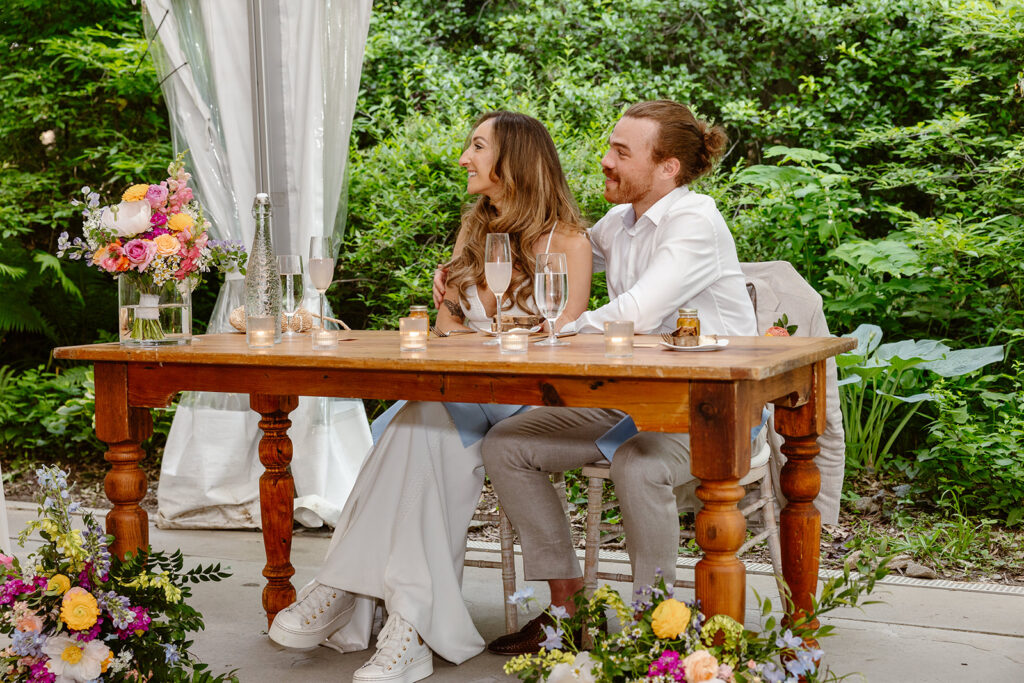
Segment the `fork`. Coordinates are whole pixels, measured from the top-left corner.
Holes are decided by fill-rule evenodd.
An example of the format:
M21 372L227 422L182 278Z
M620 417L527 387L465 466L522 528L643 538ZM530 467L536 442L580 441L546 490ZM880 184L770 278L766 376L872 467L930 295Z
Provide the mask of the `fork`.
M661 338L664 342L674 346L676 343L674 339L671 334L667 333L661 333Z
M430 325L429 330L437 336L442 338L450 336L450 333L441 330L434 325Z

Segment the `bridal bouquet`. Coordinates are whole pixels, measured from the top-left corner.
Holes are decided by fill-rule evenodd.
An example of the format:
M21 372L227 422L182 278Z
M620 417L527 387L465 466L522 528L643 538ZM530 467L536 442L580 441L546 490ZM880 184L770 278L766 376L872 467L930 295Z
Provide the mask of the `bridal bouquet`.
M66 231L58 239L58 256L75 260L84 259L100 270L129 281L142 295L141 307L135 309L127 331L132 339L159 339L164 336L157 310L165 293L189 292L198 284L202 273L213 267L223 270L244 269L245 249L239 242L210 242L207 231L209 224L189 185L191 174L186 171L183 152L168 167L168 178L156 184L133 184L124 191L118 204L101 206L99 194L87 186L81 189L84 198L83 236L70 239ZM72 204L82 207L83 201L75 199Z
M719 615L706 619L694 603L677 600L661 578L657 586L644 588L630 606L608 585L600 587L590 599L577 598L577 612L571 619L563 608L553 607L550 612L555 625L544 626L547 637L539 654L514 657L505 666L505 672L530 682L565 683L572 681L587 683L790 683L838 680L836 676L820 666L824 652L817 647L817 639L830 634L831 626L810 627L811 620L837 607L871 603L860 599L872 590L875 582L886 574L885 561L868 554L859 563L855 574L847 568L843 576L826 582L811 614L799 617L784 626L771 617L771 602L761 601L762 615L766 617L761 634L749 630L729 616ZM586 629L594 644L590 651L576 651L571 634L581 629ZM609 610L617 616L622 631L613 634L605 627ZM532 599L532 588L515 593L510 600L521 605Z
M185 603L190 596L189 582L218 581L229 575L217 565L184 570L181 552L168 554L150 551L147 555L120 560L108 553L107 538L89 513L83 515L84 529L73 529L72 517L81 507L70 499L65 473L51 466L37 470L39 515L18 537L22 547L29 534L38 531L44 542L25 562L0 552L0 632L10 636L10 645L0 651L0 679L14 683L88 683L162 681L228 681L236 678L208 674L206 665L191 660L187 632L203 629L202 615Z

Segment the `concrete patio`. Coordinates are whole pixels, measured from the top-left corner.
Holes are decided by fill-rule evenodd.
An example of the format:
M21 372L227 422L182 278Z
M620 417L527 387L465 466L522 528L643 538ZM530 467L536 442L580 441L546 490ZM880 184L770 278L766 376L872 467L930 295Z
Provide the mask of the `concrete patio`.
M837 675L854 674L848 681L901 682L1023 681L1024 669L1024 588L897 579L878 585L873 597L885 603L837 611L825 621L837 626L837 635L823 641L827 664ZM368 658L371 652L342 655L323 647L309 652L292 652L279 648L266 637L266 623L260 604L264 558L262 535L252 531L167 531L151 528L151 543L158 549L181 548L191 562L206 564L220 562L234 574L228 581L195 586L193 604L204 614L207 628L195 638L194 652L216 672L234 669L242 682L280 682L349 681L352 672ZM485 640L504 632L500 577L497 570L466 568L463 595ZM474 682L514 680L501 672L505 659L484 653L457 667L436 658L433 680ZM297 588L311 578L326 550L330 538L324 532L296 533L292 553ZM36 512L33 504L12 502L7 504L11 530L17 533ZM774 580L765 573L750 573L747 587L778 602ZM753 593L748 594L748 627L759 623ZM536 583L537 597L544 603L545 585ZM629 585L612 584L628 597Z

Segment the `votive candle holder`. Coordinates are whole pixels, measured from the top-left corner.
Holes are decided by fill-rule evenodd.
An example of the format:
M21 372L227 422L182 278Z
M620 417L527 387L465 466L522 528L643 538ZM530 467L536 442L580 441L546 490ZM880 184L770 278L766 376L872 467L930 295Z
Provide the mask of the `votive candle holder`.
M633 340L634 326L633 321L606 321L604 325L605 355L610 358L627 358L633 356Z
M400 343L400 351L422 351L426 349L427 341L429 319L418 317L402 317L399 321Z
M246 322L246 335L248 347L254 349L264 349L273 347L276 328L278 321L275 317L269 316L264 317L247 317Z
M527 353L529 344L528 344L530 332L526 329L519 328L515 328L502 333L499 338L499 344L500 352L504 354L523 354Z

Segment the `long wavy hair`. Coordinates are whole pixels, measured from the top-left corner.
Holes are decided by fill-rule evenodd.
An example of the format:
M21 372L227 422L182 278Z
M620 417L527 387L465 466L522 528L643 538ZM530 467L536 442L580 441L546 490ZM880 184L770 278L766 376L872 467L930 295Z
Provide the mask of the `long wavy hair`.
M584 226L578 207L565 179L554 143L543 124L528 115L504 111L483 114L473 126L474 131L485 121L493 120L495 162L494 173L500 184L499 210L489 198L482 195L463 211L460 230L464 235L462 252L448 263L447 290L459 293L459 301L468 309L466 290L471 285L483 286L487 282L484 273L486 234L491 233L508 233L515 268L508 290L514 294L505 300L505 307L511 307L514 300L523 311L533 292L534 258L533 249L537 240L556 227L583 232ZM472 130L463 148L468 148L472 138Z

